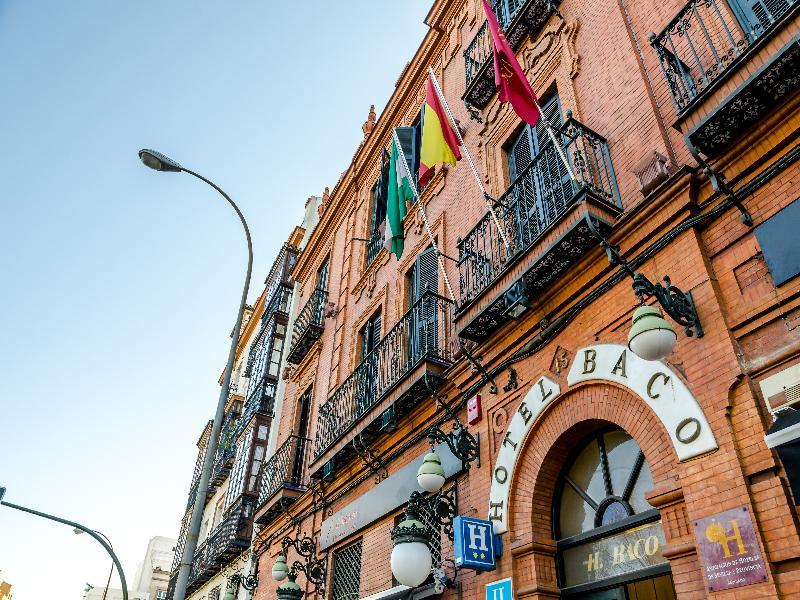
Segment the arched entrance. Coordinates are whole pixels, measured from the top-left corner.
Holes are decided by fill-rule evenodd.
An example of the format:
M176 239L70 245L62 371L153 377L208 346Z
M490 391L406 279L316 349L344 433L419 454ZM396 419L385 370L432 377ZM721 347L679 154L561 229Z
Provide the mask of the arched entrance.
M659 512L646 501L644 494L653 487L653 478L644 453L633 438L619 427L604 427L578 440L559 477L553 503L553 530L557 544L557 565L562 597L595 600L672 600L676 598L668 561L661 553L665 543Z

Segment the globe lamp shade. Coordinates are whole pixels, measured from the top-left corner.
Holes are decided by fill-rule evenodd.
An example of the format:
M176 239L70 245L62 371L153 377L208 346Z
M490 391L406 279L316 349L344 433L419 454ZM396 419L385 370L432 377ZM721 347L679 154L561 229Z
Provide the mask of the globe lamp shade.
M410 503L406 510L405 519L392 530L391 535L394 544L390 561L392 573L399 583L413 588L422 584L430 574L432 565L432 556L428 543L430 534L424 524L417 519L414 506Z
M223 600L235 600L236 595L235 586L229 585L228 584Z
M288 580L279 586L276 594L277 600L298 600L304 596L304 592L296 582L294 575L288 577Z
M634 313L632 326L628 336L628 348L635 354L645 360L652 361L661 360L671 353L677 340L677 335L672 325L664 319L661 313L657 308L649 306L641 306Z
M423 462L417 473L417 480L420 487L425 491L431 493L436 493L441 490L445 482L445 473L439 455L435 452L431 452L424 457Z
M271 572L272 576L275 581L282 581L286 579L288 575L289 571L285 554L279 554L274 565L273 566Z

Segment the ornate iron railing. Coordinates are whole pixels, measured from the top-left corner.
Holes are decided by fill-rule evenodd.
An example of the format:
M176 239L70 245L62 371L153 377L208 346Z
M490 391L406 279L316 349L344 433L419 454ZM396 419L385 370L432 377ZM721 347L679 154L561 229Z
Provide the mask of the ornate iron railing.
M280 313L288 315L290 307L292 294L293 291L292 286L285 282L281 282L277 287L275 291L272 295L266 308L262 316L262 326L267 324L275 313Z
M477 75L484 63L492 57L492 48L488 24L485 20L473 39L464 51L466 86L468 87ZM494 0L492 7L501 28L506 29L527 0Z
M775 0L753 3L751 8L745 8L744 3L733 4L720 0L690 0L658 35L650 34L650 41L656 52L678 113L685 111L696 97L726 72L745 49L769 31L799 0Z
M291 347L286 360L295 364L299 363L305 355L312 344L321 334L324 327L324 314L328 296L327 290L317 288L311 294L307 302L298 314L294 324Z
M272 498L277 491L283 487L288 487L299 490L305 489L303 480L310 440L292 434L263 465L260 477L260 486L258 502L259 507Z
M239 413L231 410L225 417L221 431L211 479L211 485L218 485L222 483L229 473L234 461L236 450L235 438L239 417Z
M530 248L567 210L581 191L589 191L610 204L619 205L619 196L612 164L606 140L571 117L568 111L568 119L556 133L565 156L575 176L571 179L558 150L552 142L548 142L534 158L531 163L516 179L496 203L495 211L509 241L510 249L506 249L495 223L488 212L463 239L458 239L460 307L464 306L493 284L515 257Z
M315 458L323 453L423 360L428 359L451 364L453 359L449 342L452 338L452 302L432 292L425 292L411 308L362 361L345 381L338 387L329 400L320 406L315 444Z
M250 546L250 537L252 530L253 500L243 499L241 503L234 505L228 512L223 519L196 550L187 587L191 592L197 585L201 585L222 568L226 556L240 552Z
M384 237L381 230L379 229L373 231L367 243L366 256L367 266L371 265L384 245Z
M254 392L248 398L245 403L241 419L239 420L240 426L240 430L248 424L253 415L259 412L270 416L274 416L274 401L277 385L277 379L270 376L265 376L260 385L256 387Z

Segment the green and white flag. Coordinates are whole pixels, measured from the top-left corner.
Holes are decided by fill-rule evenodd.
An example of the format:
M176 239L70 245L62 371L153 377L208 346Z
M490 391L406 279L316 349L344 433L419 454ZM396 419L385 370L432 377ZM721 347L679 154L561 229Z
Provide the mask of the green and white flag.
M390 156L387 207L387 224L385 234L385 245L389 252L394 253L398 259L402 256L404 244L403 220L407 213L406 201L414 199L414 195L408 175L408 168L405 162L405 156L400 149L397 134L393 131L393 141Z

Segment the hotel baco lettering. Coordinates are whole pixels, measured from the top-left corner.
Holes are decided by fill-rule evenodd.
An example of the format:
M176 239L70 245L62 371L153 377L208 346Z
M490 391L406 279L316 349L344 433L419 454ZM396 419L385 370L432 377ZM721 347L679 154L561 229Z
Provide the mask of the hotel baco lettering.
M711 428L698 402L677 375L662 362L642 360L622 345L600 344L581 349L576 354L567 377L569 386L592 381L609 381L628 388L650 407L662 423L669 434L679 460L683 461L716 449L717 445ZM494 523L495 534L508 531L507 517L510 488L518 458L528 432L546 407L560 397L562 392L558 383L543 375L533 385L514 412L500 446L495 462L490 493L489 519Z

